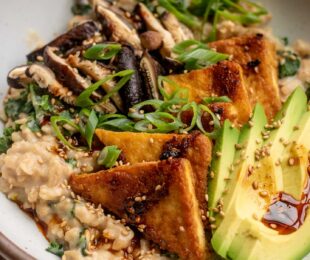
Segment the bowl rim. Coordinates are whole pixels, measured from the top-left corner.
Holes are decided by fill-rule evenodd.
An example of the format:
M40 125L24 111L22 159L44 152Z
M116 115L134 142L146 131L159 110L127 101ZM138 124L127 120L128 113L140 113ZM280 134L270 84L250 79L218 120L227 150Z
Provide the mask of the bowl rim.
M35 260L35 258L31 256L19 247L13 242L9 239L1 232L0 233L0 257L1 255L4 259L11 260Z

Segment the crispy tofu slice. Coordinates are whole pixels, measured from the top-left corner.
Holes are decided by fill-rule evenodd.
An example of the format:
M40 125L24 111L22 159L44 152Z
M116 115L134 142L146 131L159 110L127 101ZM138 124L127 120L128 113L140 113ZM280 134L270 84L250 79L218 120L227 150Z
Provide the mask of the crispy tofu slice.
M212 149L212 144L209 138L198 132L189 135L167 134L134 133L132 132L115 132L102 129L97 129L96 134L100 141L107 146L110 145L115 145L122 150L122 156L124 156L126 162L133 164L135 163L156 161L162 159L168 159L169 157L184 158L189 160L193 168L195 189L196 195L199 202L200 209L204 211L206 210L206 203L205 198L207 182L207 174L211 159Z
M75 193L94 203L100 203L104 207L129 223L136 226L149 239L160 245L161 248L178 254L181 259L206 259L205 236L197 200L195 195L191 165L189 161L185 159L172 159L164 161L142 163L126 166L122 166L92 174L72 175L69 181L70 186Z
M208 47L216 49L219 53L220 52L232 55L232 61L234 61L241 65L243 72L245 85L253 108L257 102L262 104L269 119L273 118L276 113L280 109L281 105L277 80L277 63L275 46L262 35L260 34L251 36L242 36L218 41L210 43Z
M195 70L185 74L173 75L169 76L170 79L175 82L181 87L189 89L189 100L199 103L206 97L215 96L227 96L233 101L230 103L216 103L211 106L214 112L220 115L222 120L228 119L237 124L242 124L248 121L252 110L247 91L245 86L241 67L236 62L224 61L205 69ZM175 89L175 86L165 83L164 87L167 92L170 93Z

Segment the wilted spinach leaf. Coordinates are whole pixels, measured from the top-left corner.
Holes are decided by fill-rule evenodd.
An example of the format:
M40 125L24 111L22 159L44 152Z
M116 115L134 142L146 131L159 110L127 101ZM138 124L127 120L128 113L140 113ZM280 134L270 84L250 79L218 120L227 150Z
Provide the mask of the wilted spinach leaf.
M290 51L282 51L277 53L283 58L283 63L282 61L279 65L279 78L282 79L282 78L296 75L300 67L301 61L300 63L300 59L297 54L294 53Z

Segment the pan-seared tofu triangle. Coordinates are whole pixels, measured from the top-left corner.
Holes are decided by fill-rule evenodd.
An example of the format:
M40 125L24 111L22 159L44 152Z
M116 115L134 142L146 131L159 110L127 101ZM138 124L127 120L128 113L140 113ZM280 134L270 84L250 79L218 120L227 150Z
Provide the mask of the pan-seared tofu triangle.
M206 205L205 195L206 193L208 168L211 160L212 145L210 140L198 131L188 135L168 134L158 134L123 132L114 132L101 129L97 129L96 134L101 142L107 146L114 145L122 150L122 160L128 164L91 174L71 175L70 185L75 193L94 203L99 204L138 229L147 238L159 245L161 249L175 253L182 259L204 259L209 256L210 250L206 243L204 226L207 226Z
M262 35L245 36L222 40L210 43L209 47L219 52L230 55L230 61L223 61L204 69L190 71L189 73L168 76L175 84L171 84L165 82L164 88L167 93L171 93L175 90L176 85L189 90L189 101L194 101L198 103L202 103L204 98L211 97L228 96L232 102L216 102L209 105L212 111L220 117L222 123L227 118L237 126L243 125L250 117L252 111L257 103L262 103L269 120L271 120L281 107L277 77L277 62L275 46Z

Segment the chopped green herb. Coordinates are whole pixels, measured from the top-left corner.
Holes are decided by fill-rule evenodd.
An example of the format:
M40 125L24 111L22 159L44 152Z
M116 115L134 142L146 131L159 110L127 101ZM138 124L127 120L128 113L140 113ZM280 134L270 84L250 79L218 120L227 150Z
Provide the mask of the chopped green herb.
M54 242L51 242L49 246L46 250L47 251L57 256L62 257L64 253L64 250L63 245L56 243L58 242L52 241Z
M81 230L79 242L79 246L81 250L81 252L83 256L87 256L88 255L86 251L87 249L87 241L85 236L84 233L85 230L83 230L82 232Z
M118 54L121 49L121 44L116 43L112 43L110 44L98 44L94 45L85 51L84 56L84 58L92 60L108 60L112 58Z
M282 37L281 39L284 45L284 46L288 46L289 44L289 38L287 37Z
M77 160L73 158L70 158L65 161L73 167L71 168L76 168L77 166Z
M83 4L79 3L80 4L76 4L71 7L71 10L72 14L77 15L85 15L87 14L92 10L91 5L87 4Z
M28 117L27 126L32 132L39 132L41 130L40 126L38 122L33 114L32 114Z
M14 99L13 98L7 99L9 100L4 103L4 107L6 115L13 120L14 120L18 119L20 114L22 113L26 113L27 114L34 110L31 101L28 100L28 97L29 91L27 88L26 90L21 92L18 98Z
M9 128L4 128L3 132L3 136L1 137L0 138L0 154L3 153L4 153L10 148L12 144L12 140L11 136L14 131L15 130L11 127L7 127Z
M106 168L110 168L114 166L118 158L121 153L121 150L116 147L118 146L107 146L103 148L103 149L100 153L97 161L99 165L101 165L105 167Z
M279 78L282 79L282 78L296 75L300 67L301 63L299 56L297 54L290 51L282 51L277 54L281 56L283 60L279 65Z

